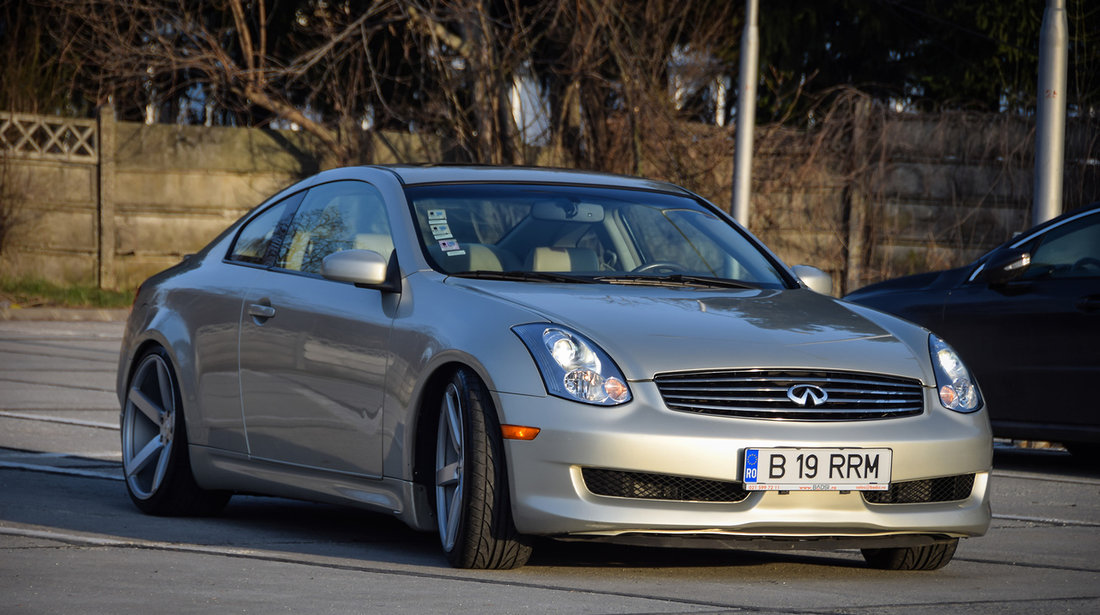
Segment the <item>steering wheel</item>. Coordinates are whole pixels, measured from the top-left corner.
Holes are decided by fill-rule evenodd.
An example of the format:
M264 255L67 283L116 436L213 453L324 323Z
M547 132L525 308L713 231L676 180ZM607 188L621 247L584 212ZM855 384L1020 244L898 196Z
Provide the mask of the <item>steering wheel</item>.
M1093 257L1084 257L1075 262L1072 268L1074 270L1082 270L1093 269L1100 270L1100 259Z
M655 261L650 263L639 266L633 269L631 273L644 273L651 272L672 273L686 271L686 267L677 263L669 261Z

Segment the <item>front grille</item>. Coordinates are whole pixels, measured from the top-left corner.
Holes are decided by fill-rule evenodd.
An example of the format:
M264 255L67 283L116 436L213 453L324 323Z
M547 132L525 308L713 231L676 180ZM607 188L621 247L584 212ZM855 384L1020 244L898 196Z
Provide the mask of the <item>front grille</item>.
M919 380L884 375L836 371L738 370L658 374L654 379L666 405L673 410L720 416L796 420L857 420L880 419L918 415L923 412L923 388ZM813 404L814 395L805 395L807 384L816 391L824 391L828 396L821 404ZM803 406L793 400L800 392L807 403Z
M866 502L874 504L900 504L946 502L964 500L971 495L975 478L973 474L922 480L900 482L892 484L888 491L872 491L862 492L863 497Z
M720 481L669 475L587 468L582 468L582 474L586 488L595 495L656 500L667 500L701 502L739 502L745 500L749 494L739 482Z

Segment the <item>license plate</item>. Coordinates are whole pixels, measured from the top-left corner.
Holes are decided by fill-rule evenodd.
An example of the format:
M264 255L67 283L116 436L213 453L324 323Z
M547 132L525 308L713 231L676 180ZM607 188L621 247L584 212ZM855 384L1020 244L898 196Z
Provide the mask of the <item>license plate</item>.
M745 451L743 481L746 490L817 491L877 491L888 490L891 476L892 450L884 448L750 448Z

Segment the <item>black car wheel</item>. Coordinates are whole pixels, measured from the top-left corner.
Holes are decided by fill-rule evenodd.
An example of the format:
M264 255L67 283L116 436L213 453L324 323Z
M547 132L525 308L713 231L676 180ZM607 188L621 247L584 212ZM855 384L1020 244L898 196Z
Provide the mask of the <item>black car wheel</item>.
M925 546L911 547L883 548L862 549L862 553L868 565L874 568L888 570L923 571L937 570L947 565L951 560L957 548L958 538Z

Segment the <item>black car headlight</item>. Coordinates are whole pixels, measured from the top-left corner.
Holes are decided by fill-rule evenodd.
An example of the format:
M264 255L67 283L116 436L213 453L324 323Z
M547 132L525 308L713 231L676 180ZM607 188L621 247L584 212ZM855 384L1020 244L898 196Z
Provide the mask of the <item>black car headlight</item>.
M971 374L955 351L945 342L933 334L929 336L929 345L932 362L934 368L939 399L945 408L963 413L973 412L981 408L982 402L979 390Z
M570 400L599 405L617 405L630 401L631 394L624 377L609 356L594 343L578 333L562 326L546 324L529 324L512 327L514 331L525 344L536 361L548 392L552 395Z

